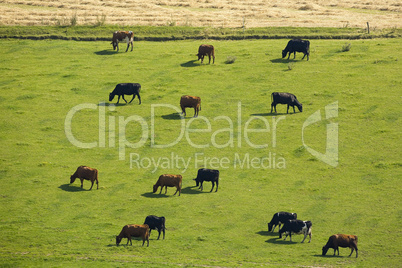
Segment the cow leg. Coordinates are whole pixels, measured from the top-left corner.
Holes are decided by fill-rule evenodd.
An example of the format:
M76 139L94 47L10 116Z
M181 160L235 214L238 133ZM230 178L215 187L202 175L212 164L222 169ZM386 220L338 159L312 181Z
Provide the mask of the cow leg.
M203 180L202 182L201 180L199 189L202 191L203 191Z
M208 54L209 59L209 63L210 65L211 58L211 54Z
M295 107L293 106L292 105L294 112L295 114Z
M181 107L182 111L182 113L185 117L186 116L185 107Z
M162 229L163 233L163 239L165 239L165 228Z
M128 41L127 46L127 48L125 52L127 52L129 48L130 44Z
M91 180L91 186L89 190L91 190L93 186L94 182L94 180Z
M119 104L120 96L119 94L118 96L118 100L116 104Z
M301 243L303 243L307 236L307 232L305 235L304 233L304 238Z
M131 246L132 244L132 242L130 234L128 237L127 244L125 245L128 245L129 241Z
M213 180L212 183L212 187L210 192L212 192L213 189L215 184Z
M141 102L140 94L137 94L139 100L139 104L140 106Z
M294 60L296 56L296 51L294 51Z
M197 110L195 106L194 109L194 117L197 117L198 113L197 115Z
M135 94L133 94L133 97L129 103L130 103L134 100L135 96Z
M157 229L159 234L158 235L157 241L158 240L159 240L161 232L161 230L159 229Z
M289 109L289 104L287 104L287 114Z
M167 193L167 187L169 186L165 186L165 196Z
M120 51L119 50L118 42L117 40L116 45L117 51L116 52Z
M99 186L99 183L97 179L96 178L97 190Z
M83 188L83 181L85 180L80 178L81 184L81 188Z
M161 194L163 189L163 186L161 186L161 189L159 194Z
M204 55L202 55L201 58L201 65L203 63Z
M133 51L133 41L131 41L131 51Z
M127 103L127 102L124 97L124 93L123 95L121 95L124 101Z
M216 188L215 192L219 191L218 190L218 181L216 181Z

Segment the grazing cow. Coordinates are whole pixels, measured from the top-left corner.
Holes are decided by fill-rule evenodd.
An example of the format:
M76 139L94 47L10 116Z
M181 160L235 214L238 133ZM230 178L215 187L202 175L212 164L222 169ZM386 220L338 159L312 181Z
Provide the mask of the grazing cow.
M123 238L128 238L126 246L130 241L130 245L132 245L132 242L131 237L141 237L143 241L142 247L143 246L144 246L145 241L147 241L147 246L149 246L149 226L145 224L143 225L125 225L122 229L122 230L118 236L116 236L116 245L118 246Z
M303 52L304 54L303 58L301 59L303 60L307 54L307 62L309 59L309 54L310 42L307 40L294 39L289 41L285 49L283 50L282 51L282 58L285 58L288 52L289 53L288 60L292 53L294 53L294 57L295 59L296 52Z
M214 47L212 45L208 45L204 44L202 45L200 45L197 56L198 56L198 60L202 59L201 60L201 65L203 62L204 56L208 55L209 59L209 65L211 60L211 55L213 59L213 65L214 63L215 58L214 51Z
M351 256L354 250L356 250L356 259L358 256L358 251L357 244L358 240L357 236L353 235L351 235L341 234L331 235L327 243L322 249L322 255L325 256L329 248L333 248L334 250L334 257L337 250L338 252L338 257L339 255L339 247L347 248L347 247L351 248L351 252L349 256L350 257Z
M98 170L85 166L79 166L73 175L70 176L70 185L72 182L73 184L77 177L78 178L81 180L81 188L83 188L83 181L86 180L90 180L92 184L91 183L91 188L88 190L91 190L95 181L96 181L97 186L97 190L99 185L98 180Z
M279 231L281 227L281 224L283 224L288 220L293 220L297 219L297 214L295 213L283 212L279 212L274 214L271 220L268 224L268 230L269 232L274 231L277 225L279 225Z
M199 189L203 190L203 182L206 181L211 181L212 183L212 187L210 192L212 192L216 182L216 191L217 193L219 181L219 170L215 170L202 168L198 170L197 176L194 180L196 181L196 186L198 186L200 185Z
M159 194L161 194L163 187L165 187L165 195L167 192L167 187L176 187L177 190L176 191L174 195L178 192L179 192L179 197L181 193L182 180L182 176L180 175L164 174L162 175L161 175L156 183L153 187L153 193L155 193L160 185L161 189L161 190Z
M117 47L117 53L119 50L118 42L125 42L127 43L127 47L126 52L127 52L131 43L131 51L133 51L133 49L134 33L131 31L115 31L113 34L112 44L113 46L113 50L116 50Z
M141 103L141 99L140 95L141 85L138 83L121 83L116 85L115 89L109 94L109 101L112 101L116 95L118 96L118 100L116 104L118 104L121 96L126 103L128 102L124 99L124 95L133 95L132 100L128 103L131 103L135 97L136 96L138 96L139 102L140 105Z
M308 234L310 238L309 240L309 244L311 242L312 230L312 225L311 221L293 220L289 220L284 223L284 224L282 228L280 229L279 234L279 238L281 238L283 233L287 234L284 240L286 240L286 239L289 234L290 238L291 243L292 242L291 237L292 237L292 233L295 234L304 234L304 238L301 243L303 243L307 236Z
M183 113L185 117L186 115L185 108L187 107L194 108L194 117L197 117L199 112L201 109L201 101L200 97L194 96L184 95L181 97L180 104L182 111L182 115Z
M271 113L272 113L274 107L275 111L276 112L277 112L276 107L277 104L287 104L287 112L288 114L289 106L292 106L295 114L295 110L294 106L295 106L300 110L298 111L302 112L303 108L301 103L298 101L296 96L290 93L277 92L273 92L271 95L271 101L272 99L271 108Z
M162 230L163 234L163 239L165 239L165 217L159 217L152 215L150 215L146 217L144 224L146 224L148 225L150 229L149 234L151 234L151 230L157 230L159 234L157 239L159 240L161 233Z

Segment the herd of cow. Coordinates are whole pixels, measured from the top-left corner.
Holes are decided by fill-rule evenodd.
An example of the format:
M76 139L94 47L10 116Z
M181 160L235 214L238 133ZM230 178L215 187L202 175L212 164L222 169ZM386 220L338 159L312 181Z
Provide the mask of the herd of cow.
M288 235L292 242L292 234L304 234L303 243L308 235L311 243L312 231L312 222L299 220L296 213L282 212L278 212L273 215L272 219L268 224L268 231L273 232L278 225L280 239L285 234L285 241ZM148 215L142 225L133 224L124 226L118 236L116 236L116 245L118 246L123 238L127 238L127 245L132 243L131 237L140 237L143 241L143 246L147 240L148 247L151 230L157 230L159 234L157 239L159 240L162 231L165 239L165 217L158 217L154 215ZM347 247L351 248L350 257L355 249L357 258L358 254L357 239L355 235L336 234L329 237L328 241L322 249L322 255L326 254L329 248L334 248L334 256L337 250L339 256L339 247ZM121 96L126 103L127 102L123 95L134 95L129 103L131 103L137 95L141 105L141 100L140 93L141 85L137 83L121 83L116 85L115 89L109 94L109 101L112 101L116 95L118 96L117 105ZM287 104L287 114L291 105L295 114L295 105L301 113L303 110L302 104L298 101L296 96L290 93L273 92L271 95L271 113L276 110L276 104ZM161 194L164 187L167 194L167 187L176 187L175 196L178 191L180 197L183 177L180 175L164 174L159 176L158 180L153 186L153 193L156 193L159 187L161 188L159 194ZM70 183L73 183L78 177L81 181L81 188L83 188L83 181L87 180L91 181L90 191L96 181L97 187L99 187L98 174L98 170L85 166L79 166L75 172L70 178ZM219 179L219 170L207 169L203 168L198 170L197 177L194 179L198 188L203 191L203 181L210 181L212 184L211 193L216 185L215 193L218 191ZM310 43L306 40L290 40L282 53L282 59L289 53L288 60L292 53L303 52L305 57L309 60L309 49ZM198 117L198 113L201 109L201 101L200 97L185 95L180 98L180 106L182 110L182 114L186 115L185 108L194 108L194 117ZM133 49L134 36L133 32L116 31L113 35L113 49L119 51L118 42L127 42L127 52L131 44L131 52ZM211 45L201 45L197 55L202 64L204 56L208 56L210 62L212 57L214 64L215 58L214 47Z

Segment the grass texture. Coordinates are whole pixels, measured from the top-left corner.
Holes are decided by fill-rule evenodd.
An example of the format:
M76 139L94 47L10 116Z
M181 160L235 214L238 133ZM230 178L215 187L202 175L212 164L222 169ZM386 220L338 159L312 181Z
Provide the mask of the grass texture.
M167 266L210 267L303 266L316 267L399 267L401 262L401 122L401 44L400 39L348 40L349 51L342 51L345 40L315 40L311 42L310 61L302 60L299 52L294 60L280 59L287 40L276 40L135 42L134 51L125 53L125 44L120 44L120 53L113 52L110 42L81 42L58 40L4 40L0 42L0 102L1 112L0 151L0 265L6 267L46 266L59 267L131 266L156 267ZM115 246L115 237L125 224L142 224L146 215L166 216L166 240L156 240L156 232L151 233L150 247L142 247L137 239L132 246ZM301 244L302 236L293 236L293 242L279 240L277 233L267 233L267 223L277 211L297 212L299 219L313 221L312 242ZM350 250L341 248L339 257L321 256L321 249L330 235L338 233L358 235L359 258L348 257ZM334 168L309 153L302 142L319 152L325 153L327 126L338 124L339 164ZM124 82L142 83L142 105L135 99L131 104L109 105L108 96L116 84ZM174 196L170 187L166 195L152 194L152 186L163 173L183 174L182 196ZM278 114L270 114L271 92L293 92L303 105L303 112L286 114L286 105L277 105ZM69 185L69 177L80 164L99 169L99 190L89 190L88 180L81 191L79 181ZM200 167L218 168L220 172L219 192L209 193L211 183L204 183L204 192L195 189L194 177ZM199 96L203 99L199 118L192 120L193 111L188 109L186 118L181 120L178 113L180 96L185 94ZM195 55L201 42L215 45L216 64L199 64ZM93 148L79 148L67 138L66 119L76 105L88 107L77 111L70 121L72 137ZM325 106L338 103L337 117L326 118ZM303 128L304 122L318 110L322 120ZM190 165L186 167L171 159L185 159ZM229 56L237 59L232 65L224 62ZM151 162L159 160L165 164L155 168ZM167 144L175 142L174 146L159 148ZM264 132L252 132L253 128Z

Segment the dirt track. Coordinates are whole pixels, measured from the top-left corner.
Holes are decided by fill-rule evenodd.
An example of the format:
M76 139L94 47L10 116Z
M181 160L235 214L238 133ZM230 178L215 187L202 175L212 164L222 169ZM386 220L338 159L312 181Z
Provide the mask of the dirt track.
M365 28L368 21L373 29L402 27L402 2L398 0L314 0L307 1L289 0L153 0L82 0L0 0L0 24L7 25L70 25L75 18L78 25L86 24L92 25L101 23L121 25L157 25L232 27L260 27L283 26L306 27L352 27Z

